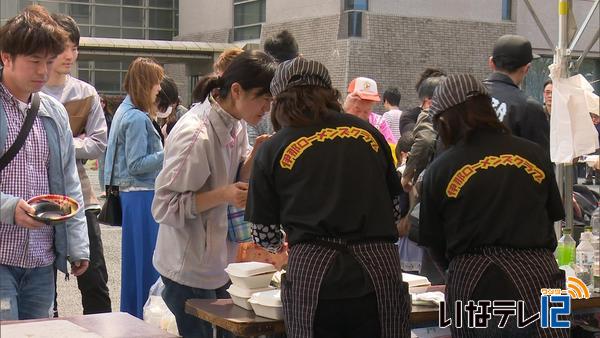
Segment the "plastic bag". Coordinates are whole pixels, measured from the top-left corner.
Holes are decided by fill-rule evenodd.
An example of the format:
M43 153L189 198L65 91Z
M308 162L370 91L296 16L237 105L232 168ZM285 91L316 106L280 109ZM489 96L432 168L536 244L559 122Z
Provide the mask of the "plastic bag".
M175 317L169 309L162 298L161 294L164 288L164 284L160 276L150 289L148 298L143 308L143 320L147 323L166 331L171 334L179 336Z

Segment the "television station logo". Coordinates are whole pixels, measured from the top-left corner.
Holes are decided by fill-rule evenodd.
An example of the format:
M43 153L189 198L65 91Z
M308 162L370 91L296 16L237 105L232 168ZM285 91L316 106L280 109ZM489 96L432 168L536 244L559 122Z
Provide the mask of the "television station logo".
M566 289L546 288L540 290L540 311L529 316L525 313L525 301L505 300L481 300L477 301L471 300L464 302L459 300L454 303L454 319L448 316L445 302L440 302L439 317L439 327L444 328L452 325L457 328L488 328L488 322L494 317L499 317L498 328L504 328L511 317L516 318L517 328L525 328L538 321L541 328L570 328L571 323L569 319L572 309L571 305L573 299L590 299L590 291L583 281L576 277L567 277Z

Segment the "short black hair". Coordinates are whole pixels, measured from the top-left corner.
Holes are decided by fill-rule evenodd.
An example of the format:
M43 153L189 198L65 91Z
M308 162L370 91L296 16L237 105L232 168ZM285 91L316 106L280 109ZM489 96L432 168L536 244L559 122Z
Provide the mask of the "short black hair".
M497 70L500 71L509 73L513 73L523 66L527 65L528 64L522 65L516 65L513 60L514 59L503 57L493 57L492 61L496 67Z
M432 98L435 88L447 77L443 76L438 76L436 77L429 77L425 79L422 82L418 89L417 93L420 100L424 100L426 98Z
M161 112L162 111L166 110L169 106L174 104L179 103L178 89L176 84L172 78L165 75L160 85L161 89L157 97L157 106Z
M412 131L407 131L403 133L402 133L396 145L396 153L398 160L399 158L400 152L403 152L408 153L411 149L412 146L414 142L414 135Z
M398 88L396 87L392 87L390 88L389 88L384 92L383 97L384 102L386 101L393 106L399 106L399 105L401 98L401 94Z
M553 83L552 79L549 79L545 81L542 87L542 89L543 91L548 84L552 84Z
M275 59L276 62L279 63L296 58L299 54L298 47L296 40L292 34L288 30L284 30L280 32L274 37L271 37L266 40L264 44L264 51Z
M417 91L418 93L419 88L424 80L431 77L447 76L446 72L441 69L428 67L420 74L415 85L415 91Z
M58 25L64 30L68 33L69 39L74 45L78 47L80 42L80 32L77 24L73 18L67 15L60 13L52 13L51 15L53 20L55 20Z

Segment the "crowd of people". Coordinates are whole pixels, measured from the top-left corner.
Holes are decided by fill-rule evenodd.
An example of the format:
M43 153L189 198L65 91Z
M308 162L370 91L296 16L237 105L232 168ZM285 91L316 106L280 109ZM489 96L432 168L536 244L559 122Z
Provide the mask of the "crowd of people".
M102 204L95 195L83 164L88 160L99 160L100 184L118 192L121 210L122 240L120 310L141 318L150 287L161 277L165 287L161 296L176 319L179 332L184 337L212 337L212 325L185 312L185 302L192 298L230 298L226 290L230 283L225 267L236 260L239 244L228 238L229 208L245 209L255 244L273 253L288 252L286 276L281 289L287 336L297 337L409 337L410 296L401 272L415 272L426 276L435 284L446 284L446 302L498 299L524 301L527 317L540 310L539 289L564 288L565 280L553 256L557 241L552 223L565 217L549 153L552 82L544 84L543 105L520 90L534 57L530 42L522 36L504 35L495 42L489 61L491 75L482 82L468 74L453 74L431 67L420 73L415 88L420 105L403 112L400 108L401 94L396 86L385 89L381 98L376 81L366 75L350 80L344 97L334 88L326 66L302 56L295 38L286 30L266 40L263 51L225 50L216 61L212 72L199 80L189 112L182 103L175 82L157 61L141 57L132 60L124 80L125 97L112 114L107 98L99 96L94 87L70 75L78 56L79 30L73 18L33 5L0 27L0 283L0 320L30 319L57 316L56 281L60 272L76 275L85 315L112 311L98 215ZM82 210L64 223L49 226L28 216L36 210L25 201L42 194L66 195L78 201ZM503 329L518 337L568 337L568 329L549 329L534 325L522 329L512 317ZM453 337L478 336L482 329L452 326ZM600 182L599 171L589 170L585 183ZM386 112L380 115L373 110L381 102ZM600 117L590 118L600 131Z

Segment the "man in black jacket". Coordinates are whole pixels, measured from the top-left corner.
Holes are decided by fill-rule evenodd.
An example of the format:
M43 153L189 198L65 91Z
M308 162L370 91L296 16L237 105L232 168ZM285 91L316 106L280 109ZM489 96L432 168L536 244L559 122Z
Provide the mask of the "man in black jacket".
M515 135L532 141L540 145L549 156L549 124L541 104L531 97L527 95L519 88L531 66L531 60L537 56L533 54L531 44L526 38L516 35L504 35L497 40L493 49L493 56L489 58L489 65L493 72L484 82L491 96L493 105L498 117L511 131Z

